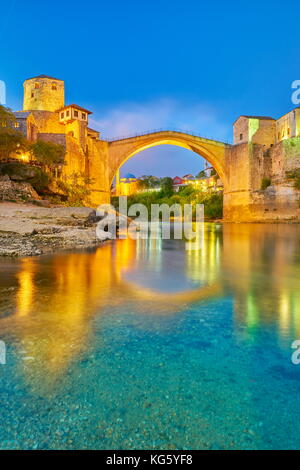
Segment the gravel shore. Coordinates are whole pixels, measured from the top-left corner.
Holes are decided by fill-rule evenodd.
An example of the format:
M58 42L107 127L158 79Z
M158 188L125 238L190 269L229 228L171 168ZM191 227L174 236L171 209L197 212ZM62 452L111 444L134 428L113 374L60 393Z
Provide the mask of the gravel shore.
M81 207L38 207L34 205L4 202L0 204L0 256L21 257L30 256L34 256L61 250L65 250L86 247L97 246L109 238L109 232L97 232L98 236L96 238L96 231L95 210L91 208Z

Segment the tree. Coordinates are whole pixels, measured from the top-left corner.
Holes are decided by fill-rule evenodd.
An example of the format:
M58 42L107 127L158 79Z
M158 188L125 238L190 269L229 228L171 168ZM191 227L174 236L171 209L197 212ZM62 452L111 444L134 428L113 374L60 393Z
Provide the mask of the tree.
M173 194L173 181L171 177L165 177L161 179L161 189L163 193L167 196Z
M31 150L32 154L36 160L38 162L43 164L47 167L51 167L57 165L63 164L65 156L66 150L63 145L57 144L50 142L41 141L37 141L37 142L31 145Z
M56 183L57 187L66 195L67 199L67 205L72 206L83 206L85 205L90 206L91 204L90 198L91 190L94 180L89 178L81 173L73 173L67 181L58 180Z
M202 170L195 176L198 178L205 178L206 176L205 172L206 171Z
M15 115L13 113L10 108L7 108L2 105L0 105L0 133L6 132L7 128L12 128L16 121Z
M28 149L28 143L23 134L16 130L14 126L16 122L16 118L10 109L0 105L0 159L8 159L13 153L20 154Z
M150 175L145 175L140 178L141 184L141 188L146 189L158 187L160 182L158 178L154 176Z

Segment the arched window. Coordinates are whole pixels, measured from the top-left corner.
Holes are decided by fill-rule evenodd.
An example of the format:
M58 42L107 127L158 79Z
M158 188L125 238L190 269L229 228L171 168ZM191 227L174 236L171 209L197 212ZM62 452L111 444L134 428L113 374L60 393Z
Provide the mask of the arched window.
M53 90L57 90L57 85L54 83L53 82L51 89Z
M40 87L40 85L37 81L34 86L36 88L34 89L39 89Z

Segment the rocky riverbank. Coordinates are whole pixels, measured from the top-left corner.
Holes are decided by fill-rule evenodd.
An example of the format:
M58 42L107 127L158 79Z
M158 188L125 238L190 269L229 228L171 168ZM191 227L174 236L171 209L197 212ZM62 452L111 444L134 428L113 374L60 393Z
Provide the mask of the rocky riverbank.
M96 235L96 229L97 217L94 209L83 207L37 207L33 205L4 202L0 204L0 256L21 257L39 255L56 251L95 246L110 238L110 233L98 230Z

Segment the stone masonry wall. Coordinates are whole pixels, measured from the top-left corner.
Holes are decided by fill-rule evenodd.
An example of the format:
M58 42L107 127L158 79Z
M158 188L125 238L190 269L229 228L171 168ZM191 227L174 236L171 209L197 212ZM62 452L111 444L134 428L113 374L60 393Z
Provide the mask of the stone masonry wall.
M273 221L300 220L300 191L296 190L292 179L287 178L287 173L300 168L300 137L283 141L266 150L265 146L259 145L243 144L234 146L227 158L229 183L230 191L224 193L224 216L226 221ZM262 191L261 187L262 178L270 178L272 184Z

